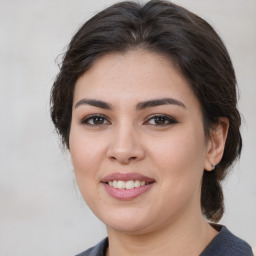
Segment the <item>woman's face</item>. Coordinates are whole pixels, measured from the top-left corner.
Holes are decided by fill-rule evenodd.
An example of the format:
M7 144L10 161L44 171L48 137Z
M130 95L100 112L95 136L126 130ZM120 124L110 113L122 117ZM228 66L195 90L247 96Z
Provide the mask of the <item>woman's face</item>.
M70 151L77 182L83 197L95 215L105 223L109 229L134 233L140 233L147 232L171 225L177 221L187 219L191 216L201 216L200 205L200 193L203 170L209 166L208 155L209 142L205 139L201 112L199 103L183 77L168 60L156 54L141 50L136 50L121 54L109 54L99 58L87 72L79 78L75 86L70 137Z

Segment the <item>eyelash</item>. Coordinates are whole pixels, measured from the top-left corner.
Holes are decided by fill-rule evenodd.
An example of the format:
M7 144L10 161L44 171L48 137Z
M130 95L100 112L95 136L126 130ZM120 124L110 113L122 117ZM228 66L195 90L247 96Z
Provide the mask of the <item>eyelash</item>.
M98 118L103 119L103 122L107 121L109 125L110 123L104 115L96 114L93 115L87 116L86 118L82 119L81 124L84 124L90 126L99 126L104 125L107 123L97 124L90 124L89 121L94 120L95 122Z
M145 123L146 124L148 123L148 125L159 126L166 126L178 123L173 117L167 115L159 114L155 114L147 118L147 119ZM164 121L164 124L149 124L148 121L149 123L149 121L154 119L155 123L157 118L161 120L162 121Z
M178 123L174 118L167 115L159 114L155 114L150 116L149 116L145 122L143 124L147 125L160 126L166 126ZM83 119L82 118L81 124L97 127L96 126L108 125L111 124L105 116L103 115L97 114L93 114L95 115L91 115ZM154 120L155 123L158 118L158 121L165 122L161 124L150 124L149 122L150 120ZM99 119L104 122L103 123L97 124L94 123L94 124L89 123L90 121L97 122L97 119Z

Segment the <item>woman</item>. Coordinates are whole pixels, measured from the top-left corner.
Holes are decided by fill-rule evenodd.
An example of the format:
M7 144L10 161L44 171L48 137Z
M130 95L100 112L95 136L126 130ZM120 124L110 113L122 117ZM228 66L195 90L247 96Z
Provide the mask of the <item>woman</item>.
M56 128L70 152L78 185L85 201L97 217L106 224L108 237L92 248L78 255L105 255L109 256L122 255L173 255L177 256L194 255L253 255L250 246L245 242L231 234L226 227L214 224L220 220L224 212L223 195L220 182L224 179L228 169L240 154L242 145L239 129L241 121L237 107L236 78L228 53L220 38L209 24L194 14L177 5L163 1L151 1L143 5L133 2L121 2L104 10L85 23L72 39L62 64L60 72L53 86L51 98L51 115Z

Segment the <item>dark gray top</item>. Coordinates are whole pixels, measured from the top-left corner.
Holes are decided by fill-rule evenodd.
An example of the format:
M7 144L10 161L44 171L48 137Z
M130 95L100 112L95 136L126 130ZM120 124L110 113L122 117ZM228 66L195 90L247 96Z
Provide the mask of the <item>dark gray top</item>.
M220 231L218 234L204 250L199 256L253 256L252 250L250 246L244 241L234 235L224 226L216 225L213 226ZM105 256L108 245L108 238L106 238L103 240L94 247L91 248L82 253L77 255L78 256Z

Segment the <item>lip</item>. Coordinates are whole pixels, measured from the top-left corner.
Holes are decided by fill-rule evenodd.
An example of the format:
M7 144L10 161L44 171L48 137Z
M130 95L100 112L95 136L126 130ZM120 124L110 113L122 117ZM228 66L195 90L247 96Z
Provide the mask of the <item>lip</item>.
M155 180L149 177L136 173L123 173L115 172L117 173L112 173L104 177L101 181L102 183L106 183L110 181L117 180L127 181L132 180L138 180L148 182L154 182Z
M147 191L154 185L155 181L155 180L149 177L136 173L112 173L112 174L105 176L101 181L103 184L107 193L112 197L121 200L131 200L143 194ZM119 180L125 181L134 180L146 181L144 182L150 183L136 188L130 189L118 189L108 185L108 181Z

